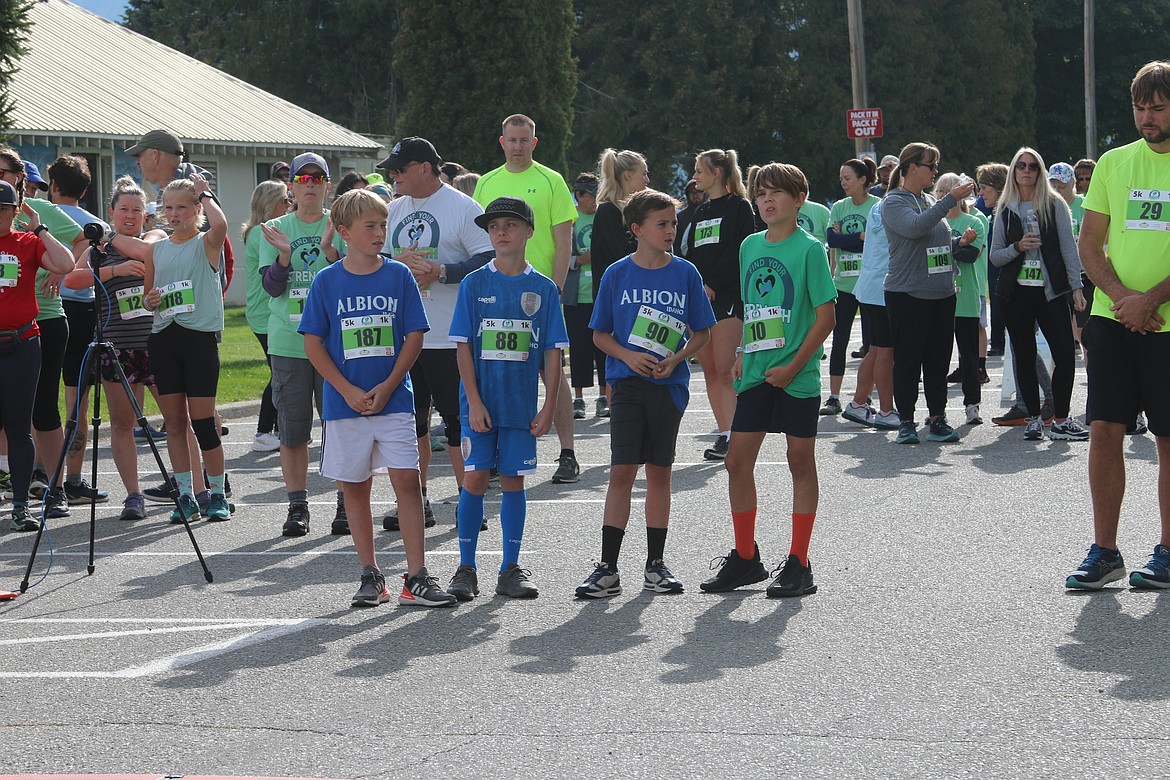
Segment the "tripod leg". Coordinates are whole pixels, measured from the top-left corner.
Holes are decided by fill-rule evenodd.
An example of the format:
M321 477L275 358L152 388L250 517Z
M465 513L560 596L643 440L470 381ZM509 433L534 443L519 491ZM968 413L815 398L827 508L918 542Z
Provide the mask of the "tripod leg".
M91 456L92 464L91 479L89 537L88 563L87 571L91 576L95 569L96 500L98 485L99 430L101 421L101 393L100 356L107 345L99 345L95 343L90 348L95 355L90 376L93 383L93 392L91 425L92 431L92 445ZM84 394L85 387L78 387L79 406ZM83 371L82 376L86 375Z
M114 356L113 347L107 343L102 346L109 349L115 374L125 393L134 412L138 426L145 432L147 442L165 482L168 486L171 499L179 513L205 576L205 580L210 584L213 580L213 576L202 554L201 550L190 526L188 516L179 499L179 491L164 462L147 420L133 393L132 389L118 360Z

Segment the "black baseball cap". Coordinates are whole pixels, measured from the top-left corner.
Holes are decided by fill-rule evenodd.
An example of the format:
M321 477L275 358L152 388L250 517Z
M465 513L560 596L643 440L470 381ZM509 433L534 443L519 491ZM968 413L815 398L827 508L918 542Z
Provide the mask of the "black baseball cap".
M4 181L0 181L0 205L7 205L18 206L18 195L14 187L9 183Z
M148 132L135 144L124 151L130 156L137 157L143 152L150 149L156 149L180 157L184 156L184 148L178 137L171 131L164 129L156 129Z
M389 156L374 167L390 170L402 169L411 162L429 162L437 170L443 162L432 143L423 137L406 137L397 142L393 147Z
M516 217L526 222L530 227L534 228L534 215L532 209L523 199L512 197L499 197L490 202L486 208L484 213L476 217L474 221L480 228L487 230L488 224L494 219L506 216Z

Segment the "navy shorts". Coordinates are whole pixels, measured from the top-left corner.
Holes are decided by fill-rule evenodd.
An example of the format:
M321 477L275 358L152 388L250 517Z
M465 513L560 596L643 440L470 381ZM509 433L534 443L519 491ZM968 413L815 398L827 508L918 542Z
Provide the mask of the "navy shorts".
M801 438L811 438L816 437L820 403L819 397L801 398L792 396L783 390L765 382L738 394L731 432L782 433Z

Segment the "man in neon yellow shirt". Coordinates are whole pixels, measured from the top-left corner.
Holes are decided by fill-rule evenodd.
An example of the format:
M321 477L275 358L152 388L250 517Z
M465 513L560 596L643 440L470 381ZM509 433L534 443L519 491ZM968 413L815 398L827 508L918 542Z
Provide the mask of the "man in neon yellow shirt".
M1159 498L1161 533L1148 564L1129 575L1132 588L1170 589L1170 408L1163 401L1170 378L1170 263L1170 62L1151 62L1140 68L1131 85L1134 119L1142 139L1105 153L1098 162L1084 203L1085 211L1078 245L1085 271L1097 286L1090 318L1082 335L1094 358L1086 365L1089 385L1088 415L1091 419L1089 476L1094 518L1094 542L1081 566L1066 577L1066 588L1098 589L1125 576L1125 566L1116 544L1119 517L1125 486L1123 443L1126 425L1145 408L1150 432L1155 436L1159 458Z
M532 208L535 220L533 237L527 243L526 258L536 271L551 278L560 289L563 285L568 271L572 248L572 225L577 216L577 210L568 186L561 174L535 161L532 154L538 142L534 120L522 114L514 114L504 120L499 142L505 155L505 164L483 175L477 183L473 198L483 207L498 197L520 197ZM575 457L572 409L572 393L563 372L554 415L554 423L561 446L557 469L552 478L552 483L576 483L579 479L580 469Z

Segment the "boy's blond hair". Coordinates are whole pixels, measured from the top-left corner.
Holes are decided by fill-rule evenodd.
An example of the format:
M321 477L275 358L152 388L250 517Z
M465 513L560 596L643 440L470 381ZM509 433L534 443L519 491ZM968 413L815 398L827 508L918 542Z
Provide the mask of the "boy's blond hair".
M342 195L333 205L330 211L330 216L335 226L350 227L365 215L375 214L384 222L388 216L388 210L384 201L374 193L365 189L354 189Z

